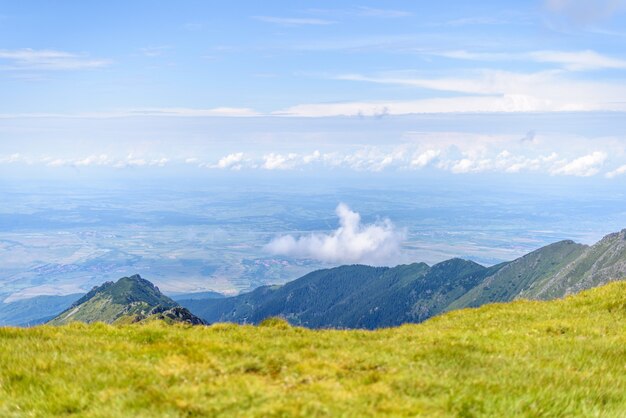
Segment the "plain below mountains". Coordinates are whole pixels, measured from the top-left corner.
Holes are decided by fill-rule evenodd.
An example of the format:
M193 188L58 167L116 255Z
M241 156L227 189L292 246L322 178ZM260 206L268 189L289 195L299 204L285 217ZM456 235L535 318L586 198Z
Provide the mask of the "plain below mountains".
M453 259L430 266L420 263L389 268L354 265L315 271L282 286L263 286L251 292L228 298L205 300L179 300L180 304L207 322L259 323L268 317L279 316L288 320L291 324L313 328L363 328L370 329L395 326L405 323L416 323L450 310L483 305L487 303L511 301L517 299L551 299L560 297L626 277L626 230L605 237L595 245L587 246L568 241L561 241L541 248L515 260L488 267L462 259Z

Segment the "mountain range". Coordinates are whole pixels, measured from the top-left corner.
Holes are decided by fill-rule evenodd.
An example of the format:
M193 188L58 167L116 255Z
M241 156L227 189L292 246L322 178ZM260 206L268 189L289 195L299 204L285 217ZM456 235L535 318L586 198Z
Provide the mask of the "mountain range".
M527 299L543 300L557 298L626 277L626 229L606 236L592 247L567 240L545 246L512 261L486 267L471 261L455 258L432 265L417 263L392 267L374 267L363 265L349 265L314 271L284 285L262 286L250 292L227 298L214 292L179 295L176 301L162 294L158 288L138 275L127 277L96 287L70 305L73 295L65 297L46 297L10 303L18 308L7 314L16 325L33 325L45 322L56 325L77 321L88 322L127 323L163 319L169 322L184 322L194 324L225 322L257 324L269 317L281 316L294 325L316 328L358 328L371 329L421 322L433 316L452 310L480 306L488 303ZM29 310L29 302L37 302L38 309Z
M180 304L207 322L259 323L267 317L282 316L292 324L314 328L363 328L370 329L395 326L405 323L421 322L435 315L455 309L480 306L487 303L511 301L517 299L536 299L541 300L557 298L626 277L626 230L608 235L591 247L567 240L548 245L517 259L490 267L484 267L474 262L461 259L452 259L430 266L418 263L390 268L353 265L315 271L282 286L263 286L251 292L232 297L207 300L179 300Z

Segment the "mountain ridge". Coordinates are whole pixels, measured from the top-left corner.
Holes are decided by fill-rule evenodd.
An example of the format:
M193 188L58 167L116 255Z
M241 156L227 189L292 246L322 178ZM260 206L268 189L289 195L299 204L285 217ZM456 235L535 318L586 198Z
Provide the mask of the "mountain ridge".
M487 267L471 261L455 258L429 266L423 263L378 268L360 265L343 266L315 271L280 286L264 286L240 295L214 300L190 301L182 300L181 304L208 322L259 323L270 316L282 316L292 324L314 328L360 328L371 329L424 321L433 316L452 310L481 306L487 303L504 302L520 299L553 299L626 277L626 228L620 232L609 234L592 246L579 244L571 240L563 240L547 245L514 260Z

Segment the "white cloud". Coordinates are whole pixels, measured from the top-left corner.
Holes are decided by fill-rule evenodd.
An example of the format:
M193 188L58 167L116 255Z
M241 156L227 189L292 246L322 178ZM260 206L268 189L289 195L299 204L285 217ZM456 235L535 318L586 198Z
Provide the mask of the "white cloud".
M288 26L316 25L328 25L336 23L335 21L327 20L323 19L309 18L299 18L285 17L263 16L254 16L254 19L268 23L279 24L279 25Z
M420 168L424 167L428 165L437 158L441 154L440 150L430 149L414 156L409 165L414 168Z
M238 153L232 153L220 159L216 165L212 166L214 168L224 169L239 170L242 168L242 163L244 159L244 155L242 151Z
M21 149L16 145L6 149L6 153L0 155L0 164L8 166L31 165L84 168L92 167L127 168L139 168L178 167L185 164L203 168L230 170L291 170L312 172L319 170L351 170L361 172L401 172L405 170L437 170L454 174L477 173L513 173L534 172L554 175L573 176L590 176L601 174L609 179L623 174L620 167L626 164L625 138L618 136L593 137L530 131L522 139L520 134L480 134L468 132L427 132L409 131L402 133L401 142L380 145L320 143L324 148L306 151L306 145L293 145L292 151L284 149L284 144L279 145L281 152L272 147L271 142L262 147L250 147L248 151L227 153L215 155L211 149L196 148L193 154L183 154L180 149L171 149L166 152L153 153L144 147L115 149L107 146L94 150L89 154L74 153L67 149L59 152L50 149L48 154L33 154L38 147ZM611 159L610 167L607 162L609 155Z
M374 116L384 113L391 115L418 113L495 112L548 112L571 111L626 111L626 103L623 99L626 95L626 85L621 82L603 82L568 78L563 69L528 73L521 73L495 70L483 70L469 72L465 77L423 78L412 72L394 72L371 76L349 74L336 77L337 79L376 83L401 85L435 91L450 92L461 94L454 97L425 99L410 101L398 101L356 102L317 104L305 104L291 107L278 114L292 116L308 116L357 115Z
M442 113L486 113L537 112L602 110L603 104L577 102L567 103L563 102L559 103L529 95L511 94L507 95L464 96L455 97L427 99L408 101L382 101L302 104L290 107L274 113L279 116L304 117L330 117L341 116L364 117L379 117L387 115L429 114ZM605 104L606 110L626 110L626 103L614 102Z
M626 164L625 164L612 171L606 174L606 177L611 179L621 175L626 174Z
M317 150L314 151L314 152L308 155L305 155L302 159L304 164L308 164L319 160L321 159L321 153Z
M321 161L323 157L321 153L317 150L309 154L302 155L298 153L290 153L286 154L274 153L270 153L263 156L263 160L259 167L268 170L286 170L293 169L299 166L307 165L312 163Z
M564 164L559 167L552 169L551 173L555 175L569 175L585 177L592 176L598 173L607 158L607 154L603 152L597 151L591 154L580 157L570 162Z
M342 203L337 206L336 211L340 224L337 229L329 233L318 233L297 237L290 235L282 236L271 241L265 248L273 254L301 258L313 259L329 263L361 263L377 265L389 265L394 264L398 257L405 232L400 231L387 219L371 224L362 224L360 215Z
M76 54L63 51L49 50L17 49L19 50L0 50L0 61L7 61L8 65L0 65L0 69L11 70L75 70L99 68L109 65L111 63L109 60L95 59L91 59L83 55Z
M516 53L504 53L472 52L464 50L454 50L452 51L432 52L431 55L463 60L484 61L528 61L540 63L546 63L559 64L561 67L571 71L581 71L603 69L626 69L626 60L612 57L602 54L592 50L572 51L566 51L544 50Z
M109 164L110 160L106 154L99 155L95 155L89 156L83 159L80 159L74 162L74 165L79 166L105 165Z
M600 69L626 69L626 60L614 58L603 55L591 50L566 52L562 51L538 51L530 53L529 56L537 62L544 62L562 64L567 69L573 71Z

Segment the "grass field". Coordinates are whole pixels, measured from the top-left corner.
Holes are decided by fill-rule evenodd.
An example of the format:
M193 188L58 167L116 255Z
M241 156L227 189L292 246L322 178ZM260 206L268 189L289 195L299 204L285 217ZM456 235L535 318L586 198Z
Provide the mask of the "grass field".
M159 323L120 326L72 324L60 327L42 326L29 329L0 328L0 417L72 415L102 417L131 416L348 416L361 417L379 415L402 416L589 416L626 417L626 283L618 282L559 301L498 304L471 310L456 311L420 324L375 331L310 330L290 327L280 320L270 320L258 327L220 324L208 327L189 327Z

